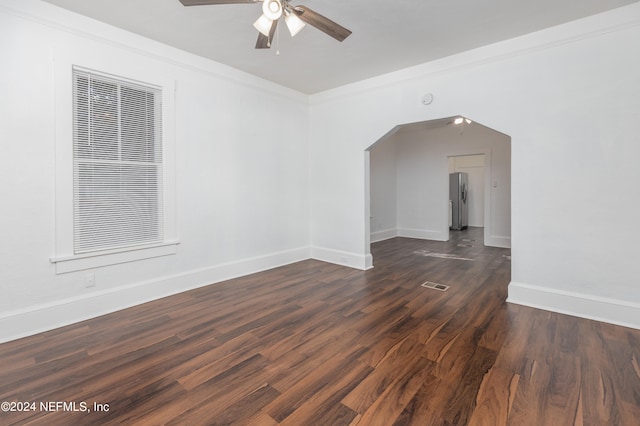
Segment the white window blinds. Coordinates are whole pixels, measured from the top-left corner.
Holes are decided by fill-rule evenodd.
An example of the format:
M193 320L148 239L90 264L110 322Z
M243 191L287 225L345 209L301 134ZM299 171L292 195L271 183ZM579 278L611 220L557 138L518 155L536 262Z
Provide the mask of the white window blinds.
M162 146L161 93L159 89L75 68L73 74L74 125L74 250L76 254L157 243L163 241L162 174Z

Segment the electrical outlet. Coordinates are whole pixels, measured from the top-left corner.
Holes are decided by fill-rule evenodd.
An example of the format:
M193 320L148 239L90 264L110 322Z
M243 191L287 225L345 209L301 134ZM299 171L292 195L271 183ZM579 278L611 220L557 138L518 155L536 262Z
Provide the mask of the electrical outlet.
M348 261L347 257L343 256L341 258L340 256L340 261L343 263L347 263Z
M88 288L95 287L95 273L89 273L85 275L85 287Z

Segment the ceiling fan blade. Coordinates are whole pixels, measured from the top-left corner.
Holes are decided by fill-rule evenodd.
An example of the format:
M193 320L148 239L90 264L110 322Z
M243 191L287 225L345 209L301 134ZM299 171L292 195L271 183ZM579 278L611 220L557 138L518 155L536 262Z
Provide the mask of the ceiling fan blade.
M269 37L264 36L262 33L258 32L258 38L255 47L255 49L266 49L270 48L270 44L268 38Z
M209 5L222 4L229 4L250 3L255 3L260 0L178 0L185 6Z
M258 49L267 49L271 47L271 45L278 23L278 19L272 22L268 37L263 34L259 32L257 42L255 48Z
M297 16L304 22L322 31L332 37L341 42L349 36L352 32L333 21L321 15L305 6L295 6L291 8Z

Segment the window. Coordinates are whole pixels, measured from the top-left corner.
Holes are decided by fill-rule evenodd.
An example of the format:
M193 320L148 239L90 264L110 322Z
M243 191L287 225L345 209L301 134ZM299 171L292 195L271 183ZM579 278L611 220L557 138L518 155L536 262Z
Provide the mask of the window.
M176 211L176 114L175 105L176 83L172 75L163 67L149 67L147 59L127 61L113 61L108 58L63 49L55 53L54 71L55 135L55 252L50 258L57 275L174 255L179 247ZM75 65L82 61L84 66Z
M158 88L80 69L74 69L73 74L73 251L75 255L100 251L148 245L163 242L163 166L162 143L162 92Z

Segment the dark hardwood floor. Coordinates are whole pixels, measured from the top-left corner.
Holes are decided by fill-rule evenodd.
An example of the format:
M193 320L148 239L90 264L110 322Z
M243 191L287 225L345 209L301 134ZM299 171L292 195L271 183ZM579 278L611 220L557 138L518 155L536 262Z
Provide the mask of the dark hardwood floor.
M375 268L365 272L316 261L306 261L191 291L49 332L0 345L0 401L13 402L12 408L24 408L20 403L36 403L30 411L0 412L0 424L77 425L200 425L454 425L640 425L640 331L505 303L510 275L509 250L483 247L481 229L473 228L466 232L452 232L452 240L446 243L399 238L373 244ZM446 292L420 286L427 281L451 286Z

